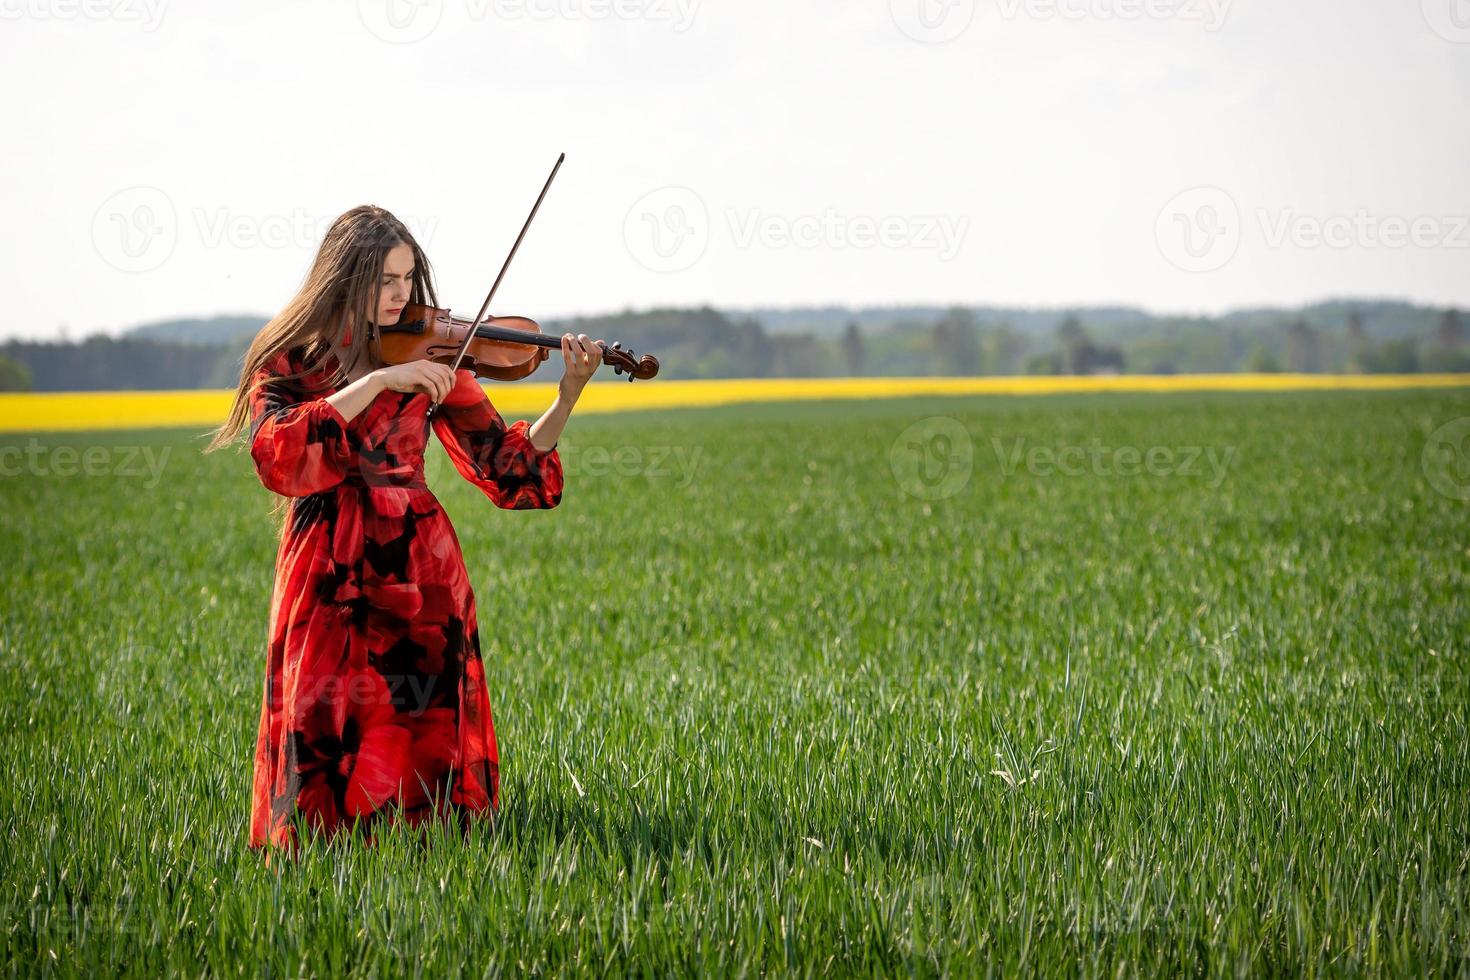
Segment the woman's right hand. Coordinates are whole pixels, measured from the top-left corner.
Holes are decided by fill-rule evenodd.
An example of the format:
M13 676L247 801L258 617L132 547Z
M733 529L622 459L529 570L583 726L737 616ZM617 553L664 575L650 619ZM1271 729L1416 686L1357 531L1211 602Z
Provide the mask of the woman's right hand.
M447 365L425 359L420 359L380 368L375 372L384 388L391 391L415 393L427 392L437 404L442 402L455 387L455 371Z

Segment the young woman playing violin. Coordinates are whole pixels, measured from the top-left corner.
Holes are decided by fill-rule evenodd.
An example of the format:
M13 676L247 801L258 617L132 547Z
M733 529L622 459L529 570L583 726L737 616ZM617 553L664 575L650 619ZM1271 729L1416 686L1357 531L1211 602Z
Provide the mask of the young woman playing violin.
M381 821L453 818L464 829L474 815L499 810L499 759L479 641L475 601L456 535L439 502L423 481L428 428L437 434L456 470L502 509L550 509L561 500L564 473L555 447L576 401L602 361L601 350L585 334L561 336L565 368L554 403L536 422L506 425L472 372L425 360L384 365L373 361L377 328L395 325L407 303L437 305L427 259L405 226L382 208L362 205L334 222L297 297L261 330L247 351L233 407L206 452L229 444L246 431L257 476L288 505L276 561L263 697L255 748L249 846L296 849L295 818L328 837L349 826L371 830Z

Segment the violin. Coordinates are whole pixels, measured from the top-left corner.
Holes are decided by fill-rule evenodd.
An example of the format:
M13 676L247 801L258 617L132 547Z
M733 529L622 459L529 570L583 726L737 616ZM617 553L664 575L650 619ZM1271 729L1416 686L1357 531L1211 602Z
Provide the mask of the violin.
M407 304L395 325L379 327L371 333L370 345L379 363L394 364L426 359L470 369L479 377L512 382L527 377L549 358L551 350L561 350L561 337L543 334L537 321L524 316L490 316L479 323L424 304ZM612 365L616 374L627 373L629 382L656 377L660 364L652 354L640 356L617 340L610 347L599 340L604 364Z
M550 349L561 349L561 338L544 335L535 321L524 316L485 317L502 280L566 155L561 153L508 254L477 316L473 320L452 316L448 308L440 309L423 304L408 304L401 313L397 324L377 327L370 332L369 346L381 364L397 364L424 358L446 364L457 371L467 356L477 377L511 381L527 377L548 358ZM617 374L627 373L629 381L653 378L660 368L657 359L649 354L635 360L636 353L617 342L610 346L598 341L604 363L612 364ZM440 403L436 398L427 409L426 422L433 416Z

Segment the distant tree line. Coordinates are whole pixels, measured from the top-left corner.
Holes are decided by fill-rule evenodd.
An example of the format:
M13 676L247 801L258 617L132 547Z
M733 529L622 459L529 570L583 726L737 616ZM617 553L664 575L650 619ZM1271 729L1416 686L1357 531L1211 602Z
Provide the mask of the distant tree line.
M77 342L46 342L11 340L0 346L0 390L66 391L71 390L151 390L231 387L237 382L243 348L200 345L130 337L116 338L97 334ZM6 361L18 366L29 375L27 385L7 386Z
M7 392L30 391L34 386L34 379L30 368L24 363L11 357L0 355L0 392Z
M1470 372L1470 353L1463 316L1457 309L1432 311L1400 304L1367 304L1361 309L1339 301L1299 311L1244 311L1215 318L1156 317L1124 310L1059 312L1048 330L1035 312L986 314L965 307L902 311L874 326L874 311L863 310L834 331L829 310L820 311L823 322L803 331L792 312L781 314L782 330L769 331L755 314L728 314L709 307L657 309L545 322L547 333L577 332L659 357L663 379L769 377L898 376L1223 372ZM118 338L98 334L79 341L10 341L0 345L0 391L230 388L237 382L244 350L262 319L243 318L151 324ZM538 372L550 380L561 370L555 355Z

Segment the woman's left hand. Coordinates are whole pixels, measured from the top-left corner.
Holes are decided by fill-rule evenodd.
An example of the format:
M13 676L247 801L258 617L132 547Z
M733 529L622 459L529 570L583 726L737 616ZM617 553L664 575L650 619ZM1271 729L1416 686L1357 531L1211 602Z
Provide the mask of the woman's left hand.
M560 386L563 391L573 395L579 394L602 363L602 353L600 345L585 334L574 335L569 332L562 335L562 350L565 362L565 370Z

